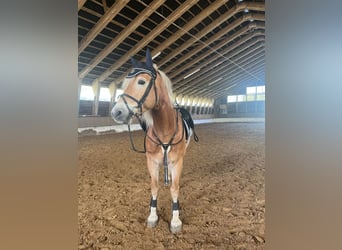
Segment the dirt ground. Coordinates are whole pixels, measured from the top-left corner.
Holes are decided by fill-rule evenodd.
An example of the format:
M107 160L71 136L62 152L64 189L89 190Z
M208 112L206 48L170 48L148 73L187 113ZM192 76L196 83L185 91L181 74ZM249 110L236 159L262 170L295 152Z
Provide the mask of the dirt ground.
M183 231L175 235L169 232L169 224L171 217L171 200L169 188L164 187L161 181L158 202L159 223L154 229L146 228L146 220L149 213L150 191L150 181L144 154L135 153L130 149L129 136L127 132L94 136L79 136L79 147L78 193L79 201L78 215L79 223L79 249L265 249L265 160L264 123L219 123L195 125L200 141L196 144L192 138L185 157L180 186L180 202ZM133 132L138 145L143 136L142 131ZM163 180L163 169L161 168L159 179Z

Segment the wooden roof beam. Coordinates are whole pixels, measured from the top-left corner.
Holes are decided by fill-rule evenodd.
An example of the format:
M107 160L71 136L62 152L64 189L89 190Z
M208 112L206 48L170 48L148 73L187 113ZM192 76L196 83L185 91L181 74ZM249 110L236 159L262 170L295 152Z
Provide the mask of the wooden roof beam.
M213 3L212 3L206 8L198 15L196 16L188 22L180 29L176 32L170 37L151 52L153 56L154 55L162 51L167 48L173 43L190 30L208 16L221 6L226 3L226 1L218 0L217 0ZM124 75L119 78L118 82L122 81L126 75L125 73Z
M232 81L228 87L226 86L219 88L218 88L213 91L208 92L208 95L212 97L213 98L217 98L223 96L228 95L228 93L232 93L232 90L235 88L240 88L244 86L239 86L239 84L241 84L244 82L251 81L252 77L250 76L246 76L244 77L239 79L238 81L233 82ZM254 74L259 74L264 72L265 63L261 63L258 67L259 68L255 68L253 71ZM233 86L234 85L236 86Z
M203 84L210 84L207 82L205 82L207 78L207 75L212 76L212 75L216 75L218 77L220 71L225 72L235 65L229 61L225 60L224 59L219 67L211 66L208 67L203 70L204 72L201 76L197 78L192 80L192 82L189 82L185 83L177 88L176 90L180 90L184 91L195 86L199 86ZM230 56L235 56L237 59L241 57L244 57L246 53L249 53L249 51L254 51L254 46L258 49L263 46L257 43L263 42L263 39L259 38L260 39L254 39L250 41L243 47L236 51L234 51L234 55ZM229 66L230 68L227 67ZM214 69L212 68L215 67Z
M257 28L261 27L262 26L258 26L254 23L252 23L248 26L247 26L236 32L232 35L223 40L211 48L206 54L207 56L209 52L210 53L213 53L214 50L218 50L219 49L224 45L232 41L240 36L244 33L249 31L250 29ZM211 40L204 42L206 43L199 46L193 51L192 51L179 61L176 63L179 65L186 60L192 57L201 50L211 44ZM249 21L249 18L253 17L252 15L248 15L248 16L238 19L236 23L234 22L237 26L233 25L231 29L230 27L232 26L229 26L221 32L217 33L221 35L226 34L233 29L247 20ZM176 70L169 74L169 78L174 78L176 76L182 71L184 71L184 67L180 70ZM171 66L164 69L164 71L169 72L174 68L170 69L170 68L175 66ZM203 55L197 58L194 58L195 61L200 61L203 56ZM254 18L257 18L265 20L263 16L257 17L259 16L254 16ZM192 66L192 64L191 63L188 67L188 68ZM174 62L172 65L176 64Z
M240 68L233 64L227 61L228 65L225 63L220 67L219 67L213 71L209 71L210 75L202 80L198 79L197 83L192 84L188 89L195 92L198 87L209 87L209 84L217 79L222 78L222 80L214 83L211 87L218 85L223 81L232 75L237 71L241 71L241 68ZM234 63L235 61L239 66L243 68L248 63L246 62L250 62L254 60L260 56L264 56L265 52L265 49L263 44L259 43L259 45L256 45L246 51L245 52L238 55L238 58L234 59Z
M223 96L224 94L222 93L232 93L232 89L233 90L237 88L241 88L245 86L246 85L242 85L242 84L252 80L253 79L252 77L248 75L244 75L237 79L227 82L218 88L213 89L204 88L199 92L196 94L201 95L209 96L213 98L218 95ZM252 70L253 74L259 74L263 72L265 63L264 62L260 62L260 64L257 68L253 68Z
M106 0L102 0L103 8L105 12L109 9L108 8ZM114 2L114 4L115 4L115 3Z
M93 59L87 67L80 72L79 77L79 78L83 78L98 64L109 54L125 39L140 25L144 22L145 19L149 16L165 2L165 0L155 0L146 8L123 30ZM117 2L121 2L123 1L119 1Z
M241 70L240 68L235 67L235 69L231 70L229 70L233 67L229 67L231 68L219 75L217 75L217 78L222 78L222 79L211 86L208 86L208 82L205 83L200 85L193 84L186 92L190 94L195 94L200 91L201 88L210 88L211 90L227 84L227 82L231 82L235 76L235 79L239 77L248 75L252 77L250 74L246 74L246 72ZM263 50L259 50L258 53L252 55L239 61L239 65L245 69L246 69L252 66L257 66L258 63L265 60L265 55L264 48Z
M230 61L229 64L229 68L227 68L226 64L226 60L221 60L221 62L220 66L212 70L213 66L210 66L204 69L203 72L200 77L196 78L192 82L188 82L181 85L174 89L176 91L184 91L196 87L203 84L198 84L206 80L207 74L211 75L218 74L217 72L227 72L233 65ZM259 37L250 41L242 47L237 50L234 54L230 54L229 57L238 56L239 56L243 57L244 55L249 53L249 51L253 51L255 47L260 48L257 44L264 41L265 40Z
M156 54L160 51L162 51L167 48L182 36L207 17L215 11L220 7L226 3L226 1L220 0L216 0L216 1L212 3L207 7L201 11L201 13L193 18L188 22L180 29L176 32L159 46L153 50Z
M230 87L231 83L227 86L228 83L234 82L241 82L243 78L248 78L253 79L254 82L255 80L256 72L263 68L265 63L265 54L263 51L259 51L252 60L242 62L243 68L249 71L249 75L248 73L247 75L245 71L236 71L231 74L228 72L224 75L224 79L222 79L218 85L210 87L209 91L217 89L221 89L223 87L225 88Z
M190 30L213 12L218 8L226 2L222 1L217 0L217 1L211 4L205 9L197 16L184 25L181 30L179 30L164 42L152 51L152 55L154 55L168 47L180 37ZM264 3L258 3L244 2L237 5L232 9L231 13L235 14L240 11L244 11L246 9L257 11L264 11L265 7ZM103 81L110 75L115 71L114 67L105 73L100 76L99 81ZM117 83L121 82L124 78L126 76L127 72L117 79ZM225 17L219 18L221 23L231 16L222 15ZM210 27L210 31L207 27L203 33L204 35L211 31L215 27ZM119 68L122 64L126 62L121 62L121 65L118 64L115 68ZM219 25L217 21L216 26ZM160 66L160 63L157 64Z
M237 25L230 25L220 31L211 37L203 43L201 43L195 48L191 50L191 51L172 63L172 64L163 69L164 72L170 72L170 75L175 76L179 73L179 71L173 69L178 66L174 66L176 65L180 65L197 54L198 53L212 43L216 41L222 37L227 34L239 25L240 25L244 22L244 18L240 18L233 22ZM251 23L250 25L246 26L239 30L231 36L229 36L229 40L231 41L235 39L240 35L248 31L253 28L256 28L256 23ZM191 44L187 42L186 44L188 48ZM228 42L227 39L223 40Z
M95 38L112 20L121 10L129 1L130 0L119 0L121 1L116 1L105 13L89 32L82 39L79 44L78 54L80 54Z
M215 65L207 65L209 66L203 69L205 72L200 76L192 81L187 83L186 85L188 85L195 82L205 83L205 82L209 83L213 81L222 73L230 70L231 69L227 67L235 67L235 63L238 64L238 61L252 54L250 57L252 57L255 51L259 50L261 48L265 49L264 48L264 39L259 37L250 41L245 46L240 48L231 54L229 55L230 59L231 60L225 59L227 60L220 60L218 64L215 61ZM233 60L234 63L232 63Z
M243 68L251 62L255 60L255 58L264 57L264 48L262 44L256 45L258 44L251 43L251 47L239 54L240 59L235 62L240 66L239 68L234 64L225 65L225 63L219 68L215 69L216 75L214 72L212 75L213 80L209 81L200 79L196 79L196 81L187 84L182 86L182 88L178 88L176 91L188 92L196 91L197 87L198 88L204 87L202 88L208 87L212 88L220 84L220 82L224 81L235 74L238 74L237 71L247 74L245 71L240 68L241 67ZM223 78L210 87L209 85L210 83L219 78ZM256 48L258 49L254 49L254 45Z
M78 11L82 8L86 1L87 0L78 0Z
M239 46L252 38L257 35L261 35L258 33L254 32L254 33L247 35L239 40L238 42L231 46L225 49L215 56L197 65L196 64L196 68L203 68L207 65L214 61L218 58L230 52ZM175 85L178 83L182 82L182 83L191 81L192 80L205 72L201 70L199 74L194 75L190 77L185 81L184 80L184 76L185 76L189 73L185 73L172 80L173 80L173 84ZM198 61L200 61L207 57L215 52L210 50L206 53L195 59ZM226 58L222 58L221 60L227 60Z
M103 81L104 80L108 77L116 70L129 60L130 57L134 55L141 50L156 37L173 22L179 18L182 15L196 3L199 1L197 0L187 0L174 11L162 22L157 26L140 41L136 46L131 49L123 56L110 67L100 76L99 77L99 81ZM152 51L152 56L153 56L157 53L156 51ZM118 80L118 82L122 81L126 74L122 77L122 78Z
M222 15L217 19L204 28L197 34L196 33L196 38L190 38L186 43L181 46L177 48L177 53L179 53L183 51L198 40L199 39L206 35L222 23L238 13L244 11L246 8L250 10L258 10L262 9L264 11L265 5L264 7L264 3L260 4L261 3L252 3L248 2L248 3L239 4L233 7L233 8L223 15ZM158 64L160 66L164 65L167 62L175 56L174 52L170 54L161 60ZM245 14L241 21L243 21L251 19L252 17L251 18L252 13L250 13L246 15Z

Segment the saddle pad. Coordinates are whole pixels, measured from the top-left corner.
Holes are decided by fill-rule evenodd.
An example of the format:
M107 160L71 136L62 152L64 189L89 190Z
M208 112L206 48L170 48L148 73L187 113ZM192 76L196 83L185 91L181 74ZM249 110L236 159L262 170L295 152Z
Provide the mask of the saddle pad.
M193 133L194 135L194 140L197 142L199 140L195 132L193 119L192 119L191 115L186 109L179 107L176 108L178 109L181 114L184 126L185 126L186 137L186 141L192 134Z

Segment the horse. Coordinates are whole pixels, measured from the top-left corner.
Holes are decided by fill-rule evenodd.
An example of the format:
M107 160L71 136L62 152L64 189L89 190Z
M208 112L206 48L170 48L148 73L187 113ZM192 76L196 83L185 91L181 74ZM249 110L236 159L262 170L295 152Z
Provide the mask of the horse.
M159 168L164 165L164 180L166 187L171 179L170 191L172 200L172 217L170 223L170 231L175 234L182 231L182 222L180 219L180 208L178 199L180 186L180 178L183 166L183 160L192 134L194 134L195 141L199 141L194 129L194 124L190 114L187 110L173 104L173 100L172 85L170 80L152 61L150 50L146 50L146 62L137 61L131 56L132 70L126 77L123 83L124 91L118 98L112 109L111 114L115 122L128 124L131 142L133 150L146 154L148 170L151 178L151 195L149 215L147 219L147 227L153 228L158 224L157 201L159 185ZM145 133L144 150L140 151L135 148L130 129L131 120L136 117Z

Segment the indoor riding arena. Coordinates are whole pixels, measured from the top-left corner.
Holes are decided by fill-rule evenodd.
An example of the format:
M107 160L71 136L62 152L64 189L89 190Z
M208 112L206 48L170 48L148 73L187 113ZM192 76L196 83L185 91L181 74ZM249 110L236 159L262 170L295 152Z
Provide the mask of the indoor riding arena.
M267 239L265 232L265 1L251 0L78 0L78 60L79 94L78 141L78 220L79 236L78 249L264 249ZM174 194L173 178L177 169L171 157L180 141L188 144L179 181L179 192L176 205ZM157 206L153 201L150 170L147 163L159 164L159 176ZM143 152L149 142L157 145L161 161L154 158L149 162L149 149L144 153L135 152L132 147ZM163 83L160 77L165 73L171 83L173 93L168 92L170 98L163 99ZM181 223L176 232L172 230L171 219L179 215ZM168 120L167 126L176 129L161 133L157 129L162 127L165 116ZM148 221L155 208L158 216L157 224L151 225ZM165 165L172 177L168 185L164 184ZM169 103L163 101L171 99L172 112L160 112ZM191 114L194 125L190 136L186 133L192 128L189 117L183 114ZM126 108L128 117L123 122L119 121ZM118 111L119 102L123 108Z

